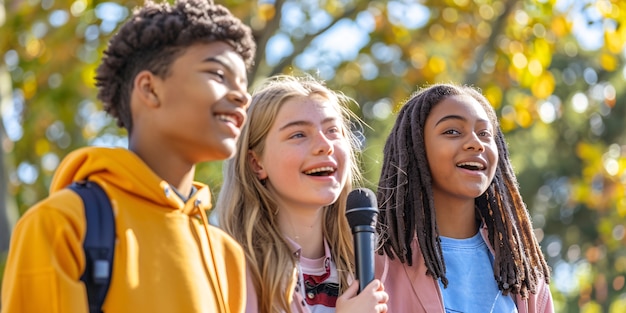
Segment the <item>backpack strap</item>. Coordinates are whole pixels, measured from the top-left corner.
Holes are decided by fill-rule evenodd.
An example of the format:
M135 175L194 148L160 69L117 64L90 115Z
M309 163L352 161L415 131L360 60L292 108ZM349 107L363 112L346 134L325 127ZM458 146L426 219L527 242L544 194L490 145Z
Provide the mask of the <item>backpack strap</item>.
M103 303L109 288L112 270L113 260L113 256L115 245L115 222L111 205L108 197L104 190L97 184L91 181L73 182L69 188L78 194L83 200L86 219L86 234L83 244L86 260L86 268L80 279L85 283L87 293L90 313L101 313Z

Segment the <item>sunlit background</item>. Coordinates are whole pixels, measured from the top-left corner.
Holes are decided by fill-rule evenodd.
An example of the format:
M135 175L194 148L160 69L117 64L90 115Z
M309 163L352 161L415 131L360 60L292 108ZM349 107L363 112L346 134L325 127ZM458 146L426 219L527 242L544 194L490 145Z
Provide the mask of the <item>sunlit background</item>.
M369 125L357 130L363 133L362 167L368 187L375 189L382 159L382 147L402 103L418 88L439 82L465 83L481 88L496 109L509 144L515 169L539 239L553 272L551 287L557 312L626 312L626 195L626 2L619 0L457 0L389 1L337 0L269 1L217 0L252 27L259 46L255 67L250 75L251 91L261 78L278 73L309 73L326 80L329 86L355 98L360 105L352 109ZM35 202L46 196L50 180L61 159L70 151L82 145L127 146L127 140L95 99L94 70L108 39L139 2L125 2L50 0L0 0L0 112L2 119L1 143L3 168L0 178L0 199L5 204L0 211L0 273L3 268L10 232L17 218ZM209 183L216 195L221 182L221 163L201 165L196 179Z

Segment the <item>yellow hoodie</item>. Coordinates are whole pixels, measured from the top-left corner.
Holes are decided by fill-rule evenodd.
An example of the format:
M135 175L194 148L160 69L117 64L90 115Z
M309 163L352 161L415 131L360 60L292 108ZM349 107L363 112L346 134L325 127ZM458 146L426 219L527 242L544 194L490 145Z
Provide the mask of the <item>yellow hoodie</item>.
M18 222L13 233L2 286L2 313L19 312L88 313L85 286L79 279L85 268L85 258L82 244L86 226L83 204L79 196L65 187L73 181L89 179L98 183L109 195L116 219L116 243L111 284L103 306L103 312L243 312L245 308L245 267L243 251L236 242L220 230L208 224L204 210L210 208L210 192L206 185L193 183L198 190L186 203L135 154L125 148L90 148L79 149L66 157L58 169L52 182L50 196L29 209Z

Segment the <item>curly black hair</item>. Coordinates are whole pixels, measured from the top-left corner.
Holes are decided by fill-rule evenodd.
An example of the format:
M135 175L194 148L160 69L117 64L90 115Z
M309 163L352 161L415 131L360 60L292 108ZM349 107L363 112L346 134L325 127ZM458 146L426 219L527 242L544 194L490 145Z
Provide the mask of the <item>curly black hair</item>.
M402 108L384 147L384 157L377 195L380 212L378 216L378 230L381 235L382 245L378 252L412 266L412 254L411 241L416 237L427 268L427 273L447 285L446 271L436 223L430 171L425 151L424 136L424 126L431 109L447 97L458 95L469 95L482 105L496 131L495 138L499 156L495 177L484 194L475 199L476 217L484 222L488 229L488 236L495 253L494 276L504 294L512 293L527 297L529 291L534 293L539 278L549 282L550 272L533 232L531 220L518 188L518 184L510 161L508 149L494 109L480 92L472 87L449 84L437 84L414 94Z
M230 13L228 9L209 0L177 0L173 5L166 2L158 3L147 0L143 6L135 9L132 16L111 39L96 73L96 86L99 90L97 97L103 102L104 110L116 119L118 126L126 128L130 134L132 127L132 121L130 109L130 96L135 76L141 71L148 70L164 79L169 73L170 66L178 55L182 54L189 46L198 43L208 43L218 41L223 41L231 45L244 61L248 70L252 67L256 48L251 29Z

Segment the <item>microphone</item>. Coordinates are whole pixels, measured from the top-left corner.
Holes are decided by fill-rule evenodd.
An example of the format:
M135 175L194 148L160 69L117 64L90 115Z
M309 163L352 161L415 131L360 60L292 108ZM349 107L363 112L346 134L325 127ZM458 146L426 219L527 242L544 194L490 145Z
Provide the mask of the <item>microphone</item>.
M370 189L364 188L357 188L349 193L347 199L346 216L353 234L355 257L356 275L359 282L359 293L374 279L374 265L375 229L378 212L376 196Z

